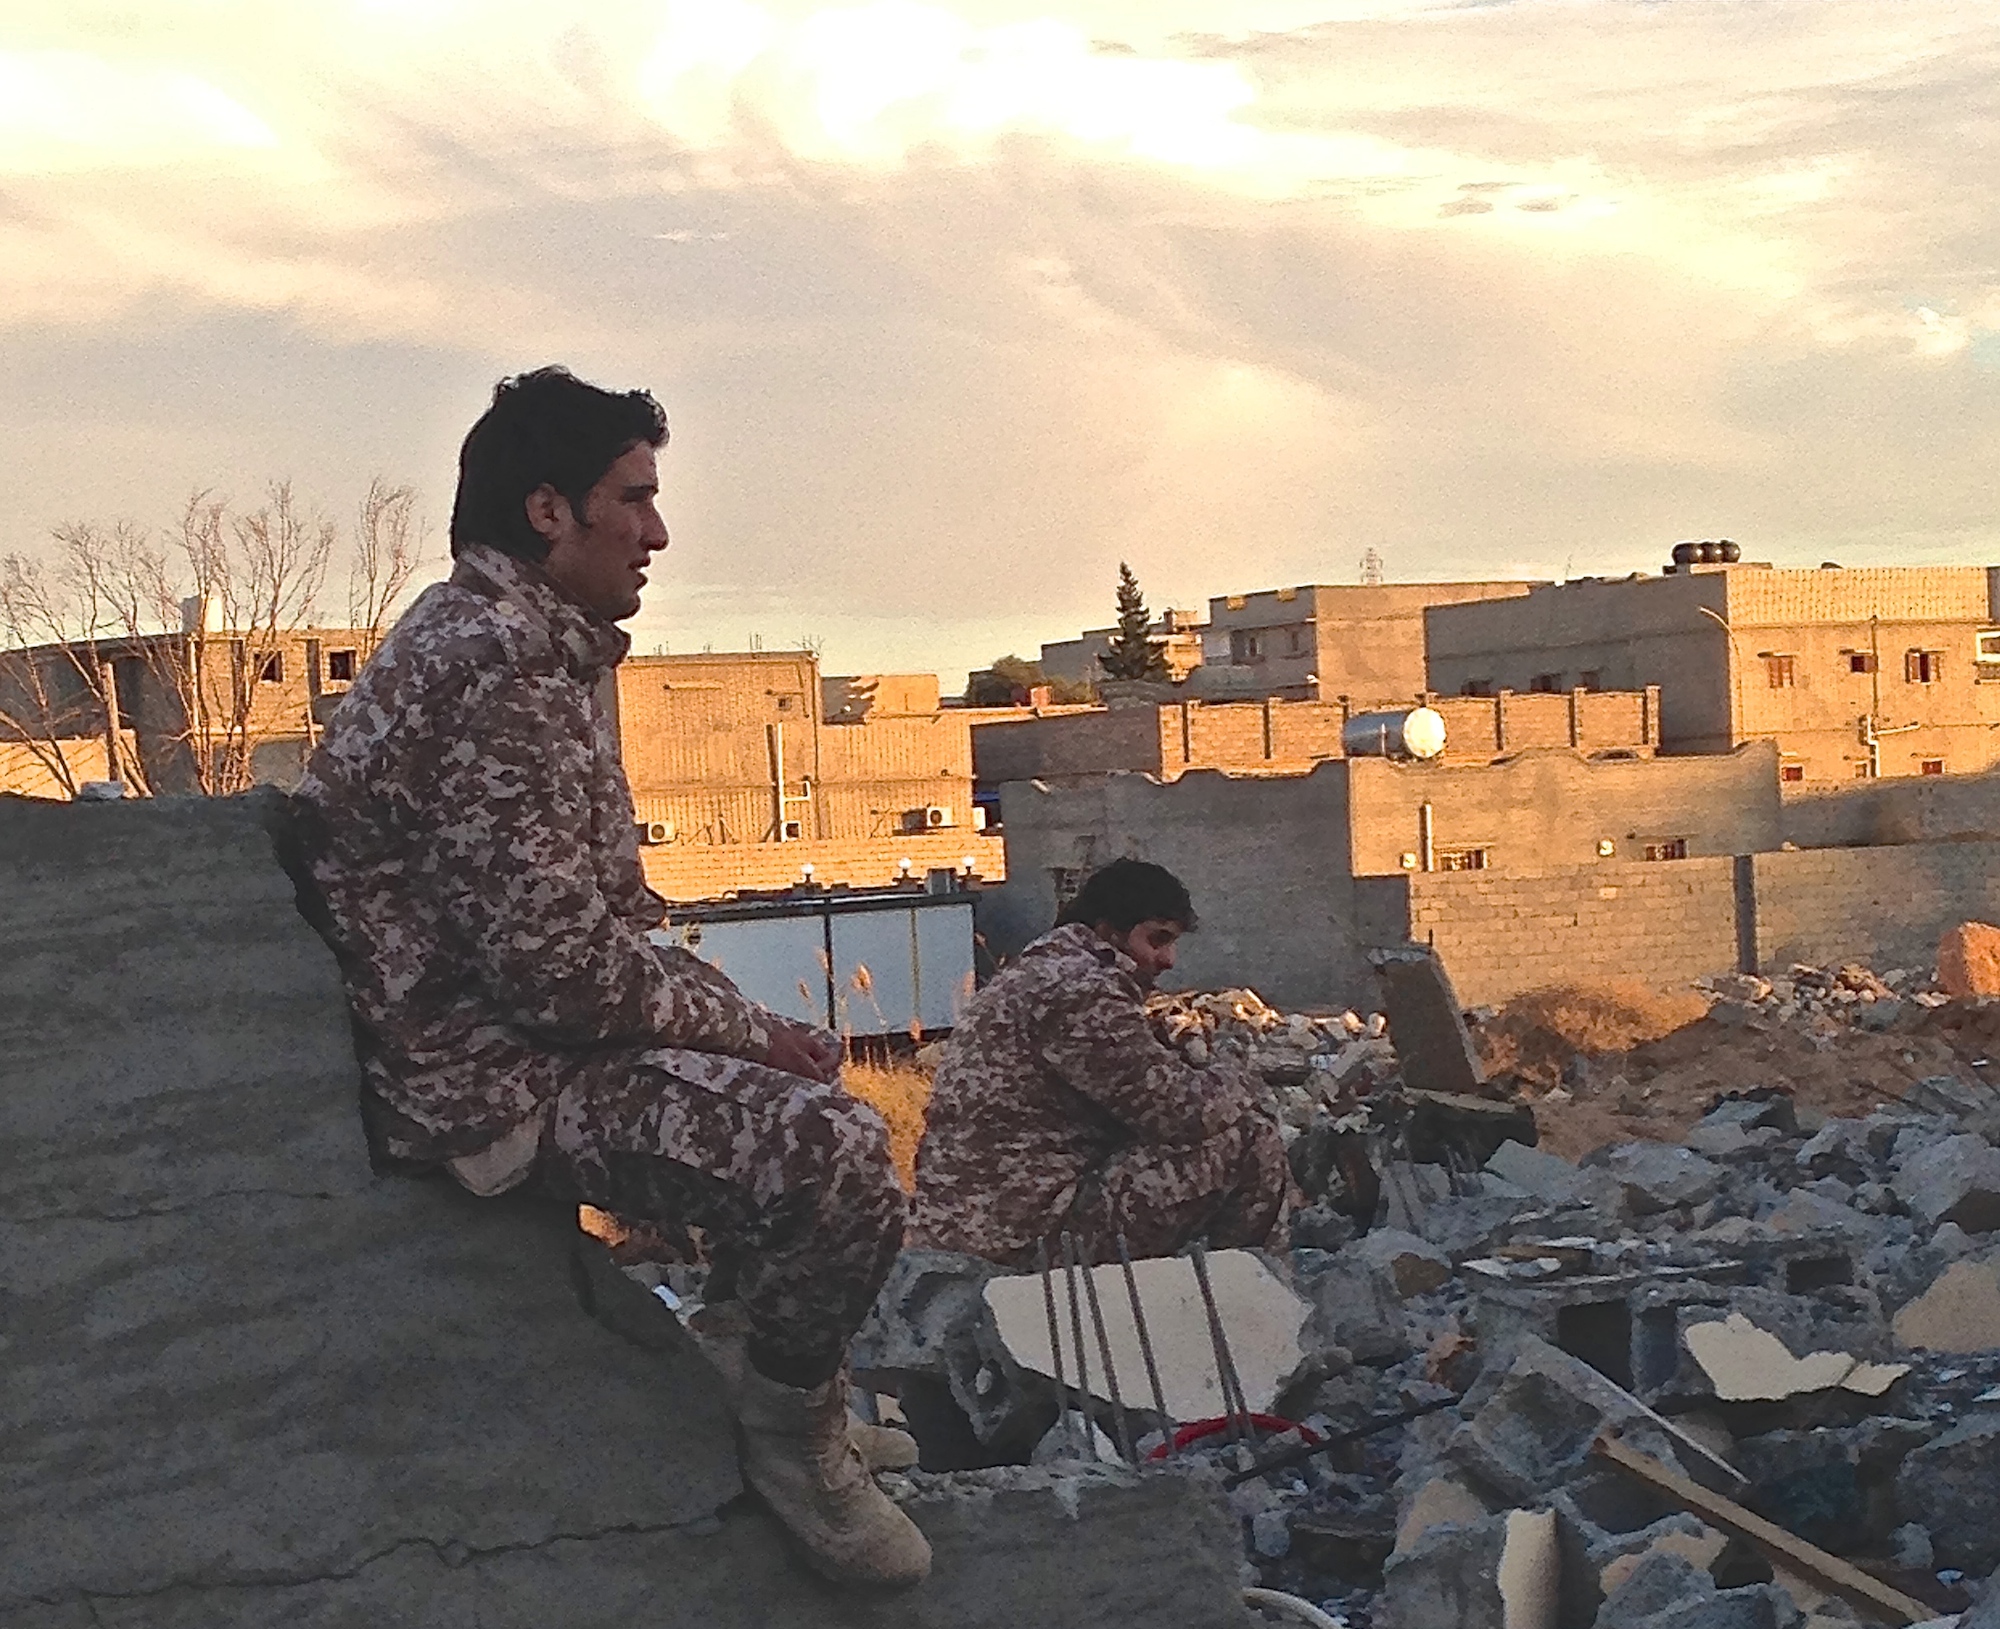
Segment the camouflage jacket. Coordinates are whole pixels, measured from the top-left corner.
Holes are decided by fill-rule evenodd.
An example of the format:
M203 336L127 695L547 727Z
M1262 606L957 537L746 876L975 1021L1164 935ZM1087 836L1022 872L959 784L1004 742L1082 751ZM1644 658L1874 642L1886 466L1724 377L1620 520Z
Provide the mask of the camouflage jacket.
M1058 927L1029 947L971 1001L948 1043L937 1073L918 1156L913 1241L921 1247L961 1251L1018 1265L1070 1207L1081 1184L1115 1152L1136 1143L1192 1144L1213 1136L1239 1121L1256 1100L1249 1077L1231 1065L1196 1068L1158 1037L1144 1011L1144 993L1130 959L1082 925Z
M355 1017L377 1146L402 1157L439 1161L478 1152L521 1125L555 1094L581 1057L624 1043L760 1056L768 1040L767 1015L718 971L685 952L658 948L645 935L665 918L665 906L643 880L631 798L599 687L628 650L627 635L570 600L532 566L488 547L467 548L449 580L424 592L374 654L337 711L298 788L303 853L320 890Z

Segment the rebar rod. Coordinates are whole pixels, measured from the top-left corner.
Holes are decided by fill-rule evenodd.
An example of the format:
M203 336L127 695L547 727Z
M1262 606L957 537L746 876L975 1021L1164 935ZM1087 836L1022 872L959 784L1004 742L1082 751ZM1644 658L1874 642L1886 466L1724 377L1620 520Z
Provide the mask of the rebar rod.
M1078 1377L1077 1383L1087 1459L1098 1461L1097 1436L1092 1396L1090 1388L1081 1304L1077 1283L1077 1262L1074 1235L1066 1230L1062 1236L1065 1275Z
M1209 1325L1220 1387L1232 1441L1248 1443L1254 1450L1255 1434L1238 1380L1208 1273L1205 1249L1198 1243L1191 1247L1191 1259Z
M1112 1413L1114 1441L1122 1458L1128 1462L1136 1461L1107 1331L1094 1276L1096 1249L1086 1249L1083 1254L1083 1278L1089 1309L1102 1362Z
M1043 1239L1038 1246L1037 1264L1042 1284L1059 1409L1058 1422L1065 1436L1069 1435L1070 1403L1060 1340L1059 1324L1047 1241Z
M1120 1232L1116 1241L1141 1352L1162 1433L1162 1459L1170 1459L1174 1451L1175 1422L1167 1409L1146 1318L1126 1235Z

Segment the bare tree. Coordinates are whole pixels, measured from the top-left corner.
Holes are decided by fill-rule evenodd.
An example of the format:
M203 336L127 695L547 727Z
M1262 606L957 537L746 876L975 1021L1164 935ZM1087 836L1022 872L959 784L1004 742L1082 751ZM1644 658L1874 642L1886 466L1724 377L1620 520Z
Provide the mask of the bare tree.
M390 611L408 590L427 553L428 532L416 513L416 489L407 485L393 486L377 475L359 507L349 579L348 602L349 627L365 631L368 655L373 653Z
M54 531L54 558L47 564L13 553L0 563L0 690L0 741L24 743L57 784L74 795L77 783L60 743L101 731L110 743L113 774L144 793L164 780L211 795L238 793L255 783L258 745L275 737L316 739L313 697L294 668L316 616L336 554L337 527L286 482L277 482L255 510L237 511L210 491L195 492L184 505L176 528L157 543L136 525L71 524ZM413 490L375 478L360 507L349 559L349 623L371 653L392 610L422 565L424 533ZM116 666L122 662L146 681L145 754L122 748L121 715Z
M160 561L139 528L123 521L107 529L85 522L57 528L54 568L16 552L0 558L0 635L8 648L0 654L0 740L25 746L54 782L73 797L79 787L71 753L63 744L102 736L110 776L147 791L145 769L123 738L115 666L129 636L142 624L146 586L158 573Z

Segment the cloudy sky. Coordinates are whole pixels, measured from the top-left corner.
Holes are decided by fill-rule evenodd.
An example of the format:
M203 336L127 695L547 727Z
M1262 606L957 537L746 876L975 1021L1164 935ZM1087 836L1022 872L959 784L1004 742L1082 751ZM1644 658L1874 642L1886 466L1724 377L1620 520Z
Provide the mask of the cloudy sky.
M1280 583L1350 580L1371 545L1402 579L1654 568L1677 537L1731 536L1778 562L2000 561L2000 7L1974 0L878 0L57 0L0 17L0 550L37 548L51 524L82 517L166 520L194 485L247 495L282 474L345 515L375 472L417 484L441 534L457 441L498 375L549 360L659 393L674 421L665 506L677 543L636 630L642 648L823 638L831 670L964 667L1107 619L1117 561L1130 560L1156 606Z

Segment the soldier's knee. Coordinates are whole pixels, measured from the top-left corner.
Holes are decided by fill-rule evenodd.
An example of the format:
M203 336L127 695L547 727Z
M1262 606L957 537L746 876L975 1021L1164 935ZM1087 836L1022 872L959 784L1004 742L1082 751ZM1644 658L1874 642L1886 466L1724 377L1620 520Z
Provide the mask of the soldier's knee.
M861 1194L893 1203L899 1217L904 1201L890 1152L888 1133L882 1118L870 1105L849 1096L828 1091L815 1106L818 1137L826 1151L830 1189L840 1191L850 1199Z

